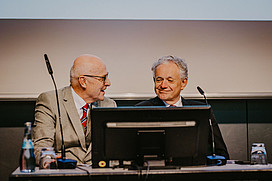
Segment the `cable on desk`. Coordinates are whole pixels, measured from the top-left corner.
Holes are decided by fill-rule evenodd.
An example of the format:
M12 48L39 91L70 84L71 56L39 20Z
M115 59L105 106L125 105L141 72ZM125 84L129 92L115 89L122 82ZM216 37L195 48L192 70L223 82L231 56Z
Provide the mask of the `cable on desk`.
M76 168L77 168L84 171L88 174L88 180L91 181L92 179L91 180L91 175L89 171L86 169L80 168L82 167L77 166Z
M137 164L133 163L130 165L116 165L112 167L112 169L121 168L126 169L126 168L130 170L136 170L137 172L137 180L142 181L146 181L148 178L148 176L150 168L148 161L147 164L147 169L145 179L142 172L143 168L144 167L142 167Z
M144 181L147 181L149 172L150 170L149 162L148 161L146 162L147 166L146 175Z

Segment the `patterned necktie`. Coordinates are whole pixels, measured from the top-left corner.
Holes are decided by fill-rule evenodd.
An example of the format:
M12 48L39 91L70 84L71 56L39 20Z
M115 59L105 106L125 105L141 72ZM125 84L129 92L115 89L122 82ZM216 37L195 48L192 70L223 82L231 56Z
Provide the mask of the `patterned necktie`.
M82 107L83 111L83 115L80 120L81 120L81 122L84 128L84 133L86 133L87 129L87 123L86 125L87 121L87 113L89 105L90 104L87 104Z
M172 104L168 107L176 107L176 106Z

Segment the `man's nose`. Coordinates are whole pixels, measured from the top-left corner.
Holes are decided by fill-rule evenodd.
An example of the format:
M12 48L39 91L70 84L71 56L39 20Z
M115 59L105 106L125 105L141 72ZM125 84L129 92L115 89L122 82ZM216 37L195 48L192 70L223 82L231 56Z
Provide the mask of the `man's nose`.
M160 86L163 88L165 88L169 85L168 84L166 80L164 80L162 81Z
M110 79L107 77L105 80L105 84L104 85L106 86L110 86L111 84Z

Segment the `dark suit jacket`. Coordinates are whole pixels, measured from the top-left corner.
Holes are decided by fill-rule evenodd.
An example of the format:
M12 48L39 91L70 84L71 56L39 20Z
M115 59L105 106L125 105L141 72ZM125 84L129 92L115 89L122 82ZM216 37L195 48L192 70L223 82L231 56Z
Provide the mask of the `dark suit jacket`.
M229 155L221 133L217 123L214 115L212 111L211 112L211 118L213 126L214 135L215 145L215 154L218 155L224 156L227 159L229 159ZM164 102L160 99L160 98L156 97L154 98L140 102L141 103L136 104L136 106L165 106ZM204 105L206 104L199 101L187 100L183 98L182 99L182 103L184 106L197 105ZM210 137L209 142L210 152L207 154L211 154L212 152L212 142L211 133L210 131Z

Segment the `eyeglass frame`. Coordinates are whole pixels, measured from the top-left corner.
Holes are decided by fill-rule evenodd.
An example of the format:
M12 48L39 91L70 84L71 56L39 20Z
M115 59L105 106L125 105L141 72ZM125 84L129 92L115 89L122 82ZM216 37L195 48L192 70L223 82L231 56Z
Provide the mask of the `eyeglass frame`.
M96 79L99 81L104 83L105 85L105 80L106 80L109 74L109 72L107 72L107 74L103 76L89 75L85 74L87 75L81 75L83 76L95 78L102 78L100 79ZM103 79L102 80L102 81L99 80Z

